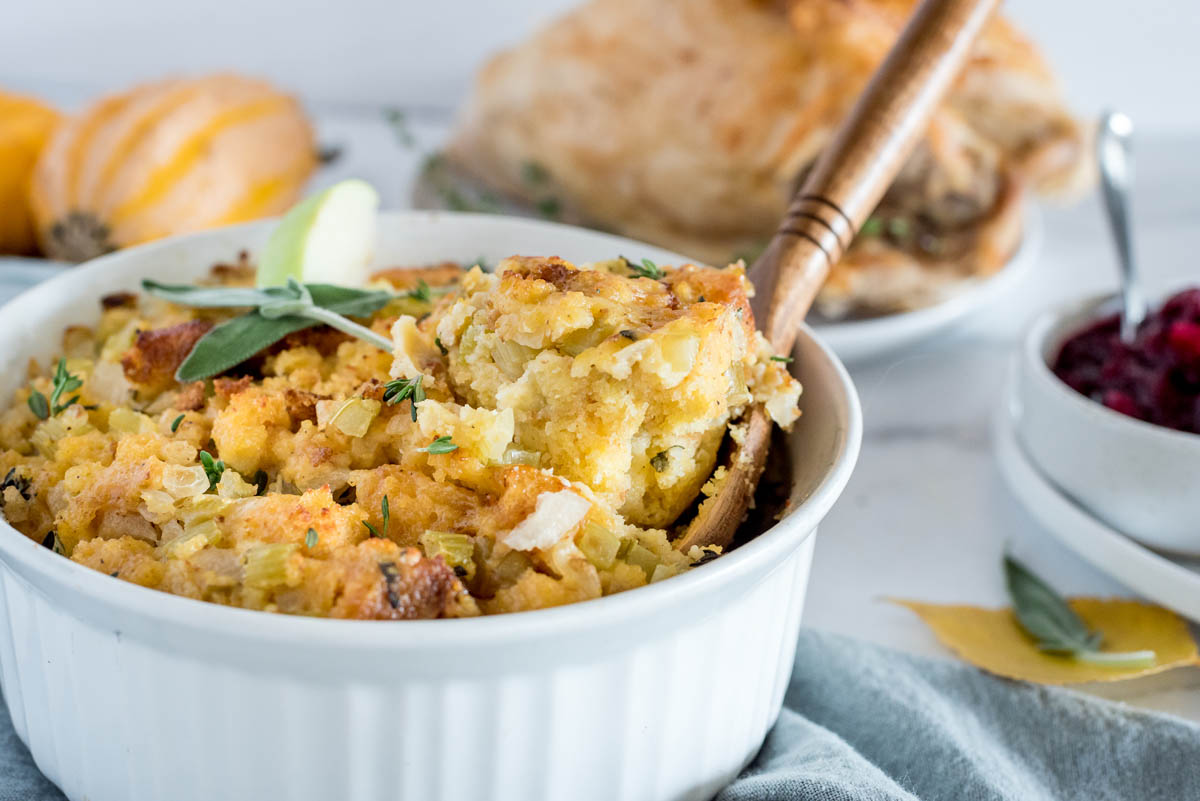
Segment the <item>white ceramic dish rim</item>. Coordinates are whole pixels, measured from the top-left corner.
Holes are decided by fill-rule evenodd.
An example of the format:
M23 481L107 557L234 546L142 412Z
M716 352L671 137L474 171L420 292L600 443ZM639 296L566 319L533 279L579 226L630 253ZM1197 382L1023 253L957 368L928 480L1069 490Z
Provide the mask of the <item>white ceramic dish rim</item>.
M1047 360L1047 353L1056 353L1067 337L1081 330L1090 322L1101 316L1106 305L1115 304L1116 296L1111 292L1073 301L1041 314L1030 327L1022 345L1022 358L1033 367L1031 374L1034 379L1060 397L1097 425L1109 428L1125 428L1131 433L1174 447L1195 448L1200 449L1200 435L1165 427L1120 413L1090 399L1071 388L1054 374ZM1157 309L1161 304L1161 299L1151 307ZM1173 294L1178 289L1167 292L1166 298Z
M1003 401L996 410L992 425L994 453L999 470L1013 493L1035 519L1053 536L1094 566L1137 592L1194 620L1200 620L1200 574L1145 546L1102 521L1062 493L1034 464L1020 442L1015 422L1016 384L1016 368L1009 371L1008 385Z
M988 277L975 281L938 303L909 311L844 321L814 322L813 329L836 352L845 352L844 358L859 360L890 351L904 344L928 336L957 321L975 309L987 304L998 295L1005 292L1030 272L1040 250L1044 235L1043 217L1035 205L1027 204L1024 211L1022 237L1012 255L999 271ZM891 344L897 339L903 340L896 345Z
M503 615L465 619L404 621L391 625L377 621L335 620L278 615L203 602L118 581L55 554L22 534L0 518L0 547L14 570L35 585L81 596L132 619L146 619L229 637L251 637L261 641L387 650L418 648L452 648L540 638L584 626L599 627L643 615L670 598L673 605L688 598L698 598L751 572L771 572L770 562L798 547L812 534L845 486L857 460L862 438L861 406L852 382L842 363L807 325L802 334L812 340L827 360L840 384L837 392L845 399L848 424L832 466L821 482L779 523L721 558L669 580L615 595L555 608ZM216 233L227 235L270 224L262 221L153 242L101 257L27 290L0 309L0 320L17 313L23 303L70 287L130 253L168 251L190 241ZM397 217L495 218L491 215L443 212L390 212ZM575 230L570 226L551 222L523 220L524 224ZM592 236L605 236L618 246L632 241L588 231Z

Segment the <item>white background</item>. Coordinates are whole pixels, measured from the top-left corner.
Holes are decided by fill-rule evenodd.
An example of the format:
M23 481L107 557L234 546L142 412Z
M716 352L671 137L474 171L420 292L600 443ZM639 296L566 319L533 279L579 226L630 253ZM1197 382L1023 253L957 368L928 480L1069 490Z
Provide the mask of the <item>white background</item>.
M498 47L515 41L576 0L443 0L344 0L337 2L261 0L0 0L0 86L45 94L70 104L97 93L168 73L232 68L273 78L314 102L329 103L428 105L451 108L462 95L481 59ZM1008 0L1008 12L1038 41L1058 68L1077 107L1089 113L1109 104L1127 110L1145 131L1177 131L1200 128L1200 97L1195 84L1200 71L1200 3L1195 0Z

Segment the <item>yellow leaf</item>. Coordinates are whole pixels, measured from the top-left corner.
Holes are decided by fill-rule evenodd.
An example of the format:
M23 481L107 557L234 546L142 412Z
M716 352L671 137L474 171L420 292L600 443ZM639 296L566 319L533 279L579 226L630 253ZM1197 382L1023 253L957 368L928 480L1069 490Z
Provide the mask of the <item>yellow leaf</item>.
M996 675L1046 684L1065 684L1096 681L1113 681L1157 673L1176 667L1200 663L1200 655L1184 620L1174 613L1161 607L1125 599L1074 598L1067 602L1092 630L1103 632L1102 652L1123 652L1149 649L1156 653L1156 662L1149 667L1127 668L1104 667L1076 660L1070 656L1050 654L1040 651L1033 640L1020 627L1013 612L1009 608L992 609L963 605L939 605L899 599L888 599L915 612L933 631L938 640L968 662Z

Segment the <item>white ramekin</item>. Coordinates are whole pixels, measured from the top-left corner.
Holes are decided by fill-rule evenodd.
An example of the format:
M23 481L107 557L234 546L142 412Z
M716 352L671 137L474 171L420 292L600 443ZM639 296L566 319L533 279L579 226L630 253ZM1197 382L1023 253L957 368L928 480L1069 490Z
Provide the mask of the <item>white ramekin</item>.
M710 797L751 759L777 715L791 669L817 525L843 489L857 457L862 430L856 391L839 362L806 330L797 346L795 368L805 387L802 417L790 441L795 467L792 512L773 528L732 553L686 574L636 591L567 607L482 619L386 623L298 618L220 607L141 588L71 563L0 522L0 660L4 693L16 730L42 770L74 801L210 801L217 799L480 801L487 799L698 799ZM29 291L0 311L0 397L10 398L30 357L50 358L65 324L96 319L100 294L137 287L141 277L186 281L264 241L269 225L251 224L158 243L104 257ZM378 263L390 265L551 253L579 261L622 255L675 261L671 254L627 240L542 222L442 213L384 214Z
M1079 394L1053 374L1049 366L1067 339L1116 307L1112 295L1090 298L1047 313L1036 320L1025 337L1018 363L1014 414L1019 440L1032 461L1054 484L1103 521L1150 546L1178 553L1200 555L1200 435L1173 430L1121 414Z

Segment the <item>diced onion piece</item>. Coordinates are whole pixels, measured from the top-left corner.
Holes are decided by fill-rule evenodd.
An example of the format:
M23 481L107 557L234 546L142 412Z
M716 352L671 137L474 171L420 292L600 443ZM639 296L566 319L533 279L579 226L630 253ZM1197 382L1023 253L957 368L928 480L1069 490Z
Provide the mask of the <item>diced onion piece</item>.
M656 567L660 564L660 560L653 552L641 545L634 543L623 559L628 563L636 566L642 569L645 574L648 581L652 578Z
M151 523L161 524L173 518L175 514L175 499L168 493L161 490L143 490L140 495L146 511L142 513Z
M500 341L496 344L493 354L494 361L501 371L511 380L519 378L524 372L526 363L536 355L537 351L515 342L507 341Z
M352 437L361 437L366 434L371 424L378 415L382 404L374 399L352 398L345 401L330 417L327 424Z
M145 326L143 321L133 317L119 330L106 339L101 349L100 357L103 362L118 363L123 355L132 345L139 329Z
M221 498L231 500L252 497L257 494L257 486L246 481L242 477L236 470L226 469L222 474L217 484L217 495Z
M177 499L188 498L203 494L209 489L210 481L207 474L202 466L198 465L187 467L179 465L166 465L163 470L163 476L162 481L164 490Z
M244 575L244 583L254 588L267 589L289 584L290 578L288 567L291 556L299 547L291 542L256 546L247 551Z
M573 491L563 490L556 492L544 492L538 497L534 511L512 530L501 536L502 541L515 550L549 549L566 536L584 519L591 507L589 502Z
M590 328L574 331L557 344L557 350L571 356L577 356L585 351L602 343L615 333L615 327L607 324L598 324Z
M464 577L471 578L475 572L474 553L474 538L465 534L432 530L426 530L418 540L426 556L431 559L441 556L448 566L462 569Z
M87 383L88 393L93 399L119 406L126 404L132 396L133 387L126 377L120 363L116 361L101 361L94 369Z
M578 546L590 563L598 569L608 569L612 567L616 559L621 543L620 538L608 529L593 522L588 522L584 527Z
M170 440L161 445L160 452L164 461L177 465L194 465L197 460L198 452L194 446L184 440Z

